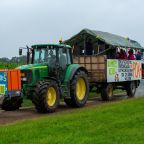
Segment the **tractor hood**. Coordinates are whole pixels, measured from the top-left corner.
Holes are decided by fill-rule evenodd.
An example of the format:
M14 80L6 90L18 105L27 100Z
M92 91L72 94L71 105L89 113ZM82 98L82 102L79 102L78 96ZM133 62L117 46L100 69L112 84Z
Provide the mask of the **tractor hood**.
M45 63L46 64L33 64L23 65L16 68L17 69L24 70L29 69L33 69L46 68L49 66Z

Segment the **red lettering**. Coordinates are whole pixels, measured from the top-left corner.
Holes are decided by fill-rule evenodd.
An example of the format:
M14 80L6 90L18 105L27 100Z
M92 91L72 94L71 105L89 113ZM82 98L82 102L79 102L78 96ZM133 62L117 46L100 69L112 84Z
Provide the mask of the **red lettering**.
M142 78L141 77L141 71L142 71L141 67L141 63L135 61L134 63L133 61L133 75L134 79Z

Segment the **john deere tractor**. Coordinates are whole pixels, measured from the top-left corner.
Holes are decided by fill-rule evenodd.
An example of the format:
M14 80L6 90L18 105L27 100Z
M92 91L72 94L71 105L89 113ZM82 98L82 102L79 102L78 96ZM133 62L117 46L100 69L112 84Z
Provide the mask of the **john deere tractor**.
M42 44L38 45L34 45L30 48L26 48L28 49L27 55L29 64L18 67L21 71L21 80L22 84L23 92L24 95L31 99L34 104L37 111L43 113L51 112L55 111L57 107L58 107L60 102L60 98L63 98L65 102L68 106L75 107L81 107L85 105L88 97L89 91L89 86L87 76L88 73L86 69L78 64L74 64L73 62L72 53L72 49L70 46L62 44ZM22 49L19 50L20 55L22 55Z

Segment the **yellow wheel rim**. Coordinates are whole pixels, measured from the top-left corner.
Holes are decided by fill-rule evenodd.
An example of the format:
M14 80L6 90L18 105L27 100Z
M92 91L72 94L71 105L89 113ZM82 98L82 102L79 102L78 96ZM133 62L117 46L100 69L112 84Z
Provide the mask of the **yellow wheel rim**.
M83 100L84 96L85 98L86 90L86 84L83 78L79 78L77 81L76 86L76 95L79 100Z
M112 97L113 93L113 88L112 87L108 87L108 96Z
M53 106L55 104L56 100L56 91L53 87L49 87L47 94L47 103L49 106Z

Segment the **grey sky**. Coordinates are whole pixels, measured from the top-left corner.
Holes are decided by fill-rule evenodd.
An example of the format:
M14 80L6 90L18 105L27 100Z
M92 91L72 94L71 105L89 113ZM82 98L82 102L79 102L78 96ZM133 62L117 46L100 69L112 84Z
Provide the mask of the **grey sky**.
M63 37L63 39L67 39L78 32L83 28L87 28L104 31L120 35L125 37L129 37L136 40L141 43L142 46L144 46L144 0L70 0L10 0L0 0L0 51L0 57L7 57L18 56L18 47L28 45L39 43L57 43L60 37Z

